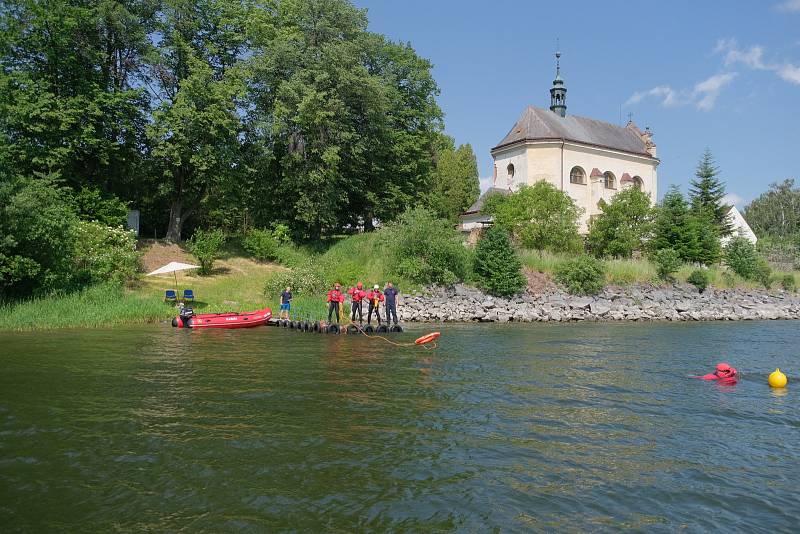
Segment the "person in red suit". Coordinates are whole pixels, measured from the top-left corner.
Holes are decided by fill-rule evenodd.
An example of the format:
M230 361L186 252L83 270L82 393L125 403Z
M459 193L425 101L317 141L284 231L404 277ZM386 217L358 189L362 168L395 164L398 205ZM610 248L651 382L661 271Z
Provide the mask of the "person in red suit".
M359 324L363 322L362 300L366 297L367 293L364 291L362 282L358 282L356 287L352 287L347 291L351 298L351 308L352 312L351 321L355 322L357 313L358 315Z
M381 318L379 310L380 302L382 302L386 299L376 283L373 289L368 292L366 296L369 302L368 311L368 324L370 324L372 315L374 310L379 326L381 323Z
M722 362L717 364L715 372L700 376L693 377L705 380L716 380L724 384L734 384L737 382L738 374L737 369L726 363Z
M328 318L328 323L331 323L331 316L335 313L336 324L339 322L340 312L340 306L344 301L345 297L341 291L341 287L339 283L336 283L331 291L328 292L327 297L327 302L329 303Z

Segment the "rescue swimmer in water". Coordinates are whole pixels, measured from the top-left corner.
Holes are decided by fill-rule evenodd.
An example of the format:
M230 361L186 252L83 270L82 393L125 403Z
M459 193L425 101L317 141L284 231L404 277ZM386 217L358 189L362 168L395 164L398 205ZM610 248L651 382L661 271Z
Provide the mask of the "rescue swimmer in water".
M700 376L695 376L691 378L697 378L703 380L716 380L720 383L730 384L734 384L737 382L738 374L737 369L724 362L716 364L716 370L712 373Z

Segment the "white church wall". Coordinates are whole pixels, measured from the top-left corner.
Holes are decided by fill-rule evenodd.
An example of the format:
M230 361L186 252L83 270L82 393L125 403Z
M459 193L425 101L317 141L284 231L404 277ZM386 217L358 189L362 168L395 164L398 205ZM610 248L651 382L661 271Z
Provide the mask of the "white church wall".
M642 179L642 187L645 192L649 193L653 202L657 200L657 160L621 152L565 142L562 152L562 142L541 141L543 142L530 142L525 145L497 151L493 154L497 171L496 187L516 189L522 184L531 185L543 179L551 183L557 188L566 191L584 212L580 220L580 233L588 232L588 221L591 216L601 213L597 205L601 198L610 203L614 195L622 189L621 178L627 172L631 177L638 176ZM614 189L606 189L603 178L591 178L591 172L595 167L602 173L609 171L614 174L615 185ZM574 184L570 182L570 172L575 165L581 167L585 172L586 184ZM514 164L514 179L509 179L507 169L509 164Z
M528 173L525 183L528 185L533 185L539 181L548 181L557 188L561 189L560 171L561 161L561 143L547 142L541 142L543 143L527 144Z
M617 193L622 190L621 178L627 172L631 177L638 176L642 179L642 189L650 195L653 203L657 198L657 182L656 161L646 158L615 151L568 143L564 147L564 172L565 190L584 211L581 221L580 229L582 233L588 231L588 221L591 216L601 213L597 205L601 198L609 203ZM586 176L586 184L571 184L569 178L571 170L576 166L582 167ZM610 171L614 176L614 189L606 189L603 177L591 178L591 172L596 168L602 173Z
M493 182L493 187L508 189L517 189L520 183L525 183L525 178L528 174L527 166L528 160L526 153L525 147L520 146L505 150L495 156L495 160L496 176ZM508 165L513 165L514 173L510 176L508 170Z

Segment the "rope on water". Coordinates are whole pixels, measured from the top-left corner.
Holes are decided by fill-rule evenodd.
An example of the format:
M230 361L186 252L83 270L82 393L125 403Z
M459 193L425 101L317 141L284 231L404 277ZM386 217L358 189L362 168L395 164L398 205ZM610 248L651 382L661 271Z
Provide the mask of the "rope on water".
M396 342L387 338L383 336L377 335L368 335L360 325L356 324L351 321L348 325L344 326L345 330L351 325L356 327L359 332L368 338L372 339L374 338L381 339L393 345L398 346L402 346L406 347L411 346L418 346L423 348L427 350L437 349L438 345L434 340L430 346L427 344L419 344L415 342Z

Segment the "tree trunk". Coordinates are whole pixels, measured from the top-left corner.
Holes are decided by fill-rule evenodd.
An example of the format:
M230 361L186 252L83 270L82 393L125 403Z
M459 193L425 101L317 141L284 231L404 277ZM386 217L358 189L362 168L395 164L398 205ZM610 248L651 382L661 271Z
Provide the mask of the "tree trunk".
M180 242L182 228L185 218L182 212L182 201L179 199L172 202L170 208L170 215L167 233L166 236L166 240L170 242L176 243Z

